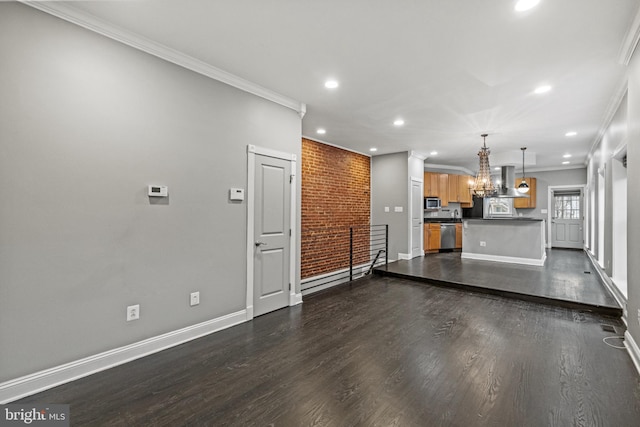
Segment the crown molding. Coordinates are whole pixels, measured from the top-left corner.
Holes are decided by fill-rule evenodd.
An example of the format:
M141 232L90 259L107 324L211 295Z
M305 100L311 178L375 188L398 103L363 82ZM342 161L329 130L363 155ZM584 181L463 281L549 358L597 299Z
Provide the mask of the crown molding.
M619 63L624 65L628 65L631 59L640 39L640 8L638 9L635 16L628 30L620 50L618 59Z
M615 90L607 108L601 125L596 136L591 145L591 147L587 156L586 163L591 158L598 145L602 140L615 115L628 91L628 76L626 72L625 74Z
M319 143L337 148L342 150L351 152L371 158L373 156L370 154L364 153L348 148L335 144L315 138L307 136L306 137L303 133L302 138L309 140L313 142Z
M213 66L207 63L176 50L114 25L66 4L52 1L47 2L39 1L17 0L24 4L114 40L192 71L228 85L296 111L302 118L306 112L306 105L290 98Z
M465 167L448 165L441 164L437 164L429 163L425 162L424 168L426 172L427 169L432 170L450 170L459 171L467 175L471 175L475 176L477 174Z

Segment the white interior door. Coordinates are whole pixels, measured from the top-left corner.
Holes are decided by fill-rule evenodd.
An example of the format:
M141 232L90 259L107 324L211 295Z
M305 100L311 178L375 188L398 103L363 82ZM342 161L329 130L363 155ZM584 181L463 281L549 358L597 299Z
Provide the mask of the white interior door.
M424 255L423 248L423 231L424 211L423 206L424 202L422 182L413 179L411 182L411 256L412 258Z
M255 162L254 205L254 272L253 307L255 316L267 313L289 305L289 295L290 279L289 275L290 251L291 179L291 163L286 160L256 154Z
M554 192L553 199L553 215L551 223L552 247L563 248L573 248L580 249L584 247L583 236L582 194L580 190L574 190L572 191Z

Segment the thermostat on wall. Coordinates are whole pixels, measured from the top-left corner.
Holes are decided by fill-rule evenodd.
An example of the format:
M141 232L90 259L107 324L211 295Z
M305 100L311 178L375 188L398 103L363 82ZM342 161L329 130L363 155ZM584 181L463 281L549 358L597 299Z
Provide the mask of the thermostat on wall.
M153 197L167 197L168 195L168 187L166 186L149 185L148 188L148 196Z
M229 196L231 201L243 201L244 199L244 189L240 188L231 188L229 191Z

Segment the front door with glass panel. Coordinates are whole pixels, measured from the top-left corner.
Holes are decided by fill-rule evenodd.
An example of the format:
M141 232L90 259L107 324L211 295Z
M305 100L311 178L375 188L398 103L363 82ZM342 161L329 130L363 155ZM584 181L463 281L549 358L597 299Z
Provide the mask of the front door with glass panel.
M570 248L583 249L583 227L582 204L582 192L579 190L561 192L557 191L553 193L553 215L551 223L552 242L552 247L561 248Z

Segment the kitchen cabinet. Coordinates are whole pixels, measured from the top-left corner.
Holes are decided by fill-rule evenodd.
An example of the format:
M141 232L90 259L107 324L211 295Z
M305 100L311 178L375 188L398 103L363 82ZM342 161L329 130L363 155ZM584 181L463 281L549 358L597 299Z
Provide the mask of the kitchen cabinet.
M447 174L431 172L424 172L424 197L436 197L441 199L441 204L443 207L448 205L449 197L449 186L448 181L449 175Z
M430 252L435 252L439 251L440 247L440 223L424 223L424 243L425 253Z
M529 198L514 198L514 208L518 209L523 208L536 208L536 178L531 177L529 178L525 178L525 182L529 185L529 193L528 191ZM521 178L516 180L516 189L522 180Z
M461 203L461 207L472 207L472 196L469 187L469 181L473 178L468 175L449 175L448 180L449 202L454 202Z
M460 201L459 188L459 181L460 175L449 175L448 180L448 188L449 202L456 202L456 203Z
M456 223L455 226L456 230L455 249L462 249L462 235L463 231L462 227L462 223Z
M461 204L461 207L472 207L473 201L471 192L470 187L471 186L470 181L474 181L474 177L467 175L459 175L458 178L458 188L459 200Z
M436 197L437 190L437 174L429 172L424 172L424 197ZM435 188L433 186L435 180Z
M449 198L449 174L439 173L438 176L438 190L439 194L438 195L441 200L441 206L444 207L448 206Z

